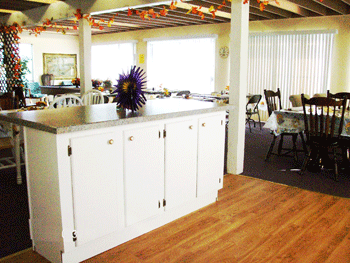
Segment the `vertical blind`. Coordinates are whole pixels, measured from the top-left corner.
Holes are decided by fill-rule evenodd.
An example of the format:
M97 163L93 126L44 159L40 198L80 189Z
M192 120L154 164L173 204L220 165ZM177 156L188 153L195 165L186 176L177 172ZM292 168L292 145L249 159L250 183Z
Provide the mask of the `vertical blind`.
M148 88L152 88L159 89L159 87L171 90L189 90L193 93L209 94L214 91L215 61L215 50L216 36L211 37L163 40L148 40L147 45L147 71Z
M316 93L326 93L329 88L330 70L330 63L332 54L335 31L323 31L317 32L314 31L310 32L291 32L249 34L249 43L248 93L255 94L264 94L264 89L277 91L278 87L281 92L281 100L283 108L290 107L289 96L302 93L307 94L311 97Z

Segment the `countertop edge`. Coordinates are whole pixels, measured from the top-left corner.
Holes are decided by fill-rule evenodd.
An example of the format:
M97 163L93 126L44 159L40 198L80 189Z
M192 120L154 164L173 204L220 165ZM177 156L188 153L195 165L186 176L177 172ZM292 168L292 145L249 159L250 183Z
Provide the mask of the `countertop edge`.
M52 127L41 123L25 120L20 118L7 115L0 114L0 121L4 121L31 128L55 134L59 134L68 133L101 128L123 125L153 121L162 120L172 118L182 117L194 115L198 114L202 114L214 112L226 111L234 109L234 105L224 105L216 107L196 109L174 112L151 115L145 116L132 117L128 118L104 121L73 126L61 127Z

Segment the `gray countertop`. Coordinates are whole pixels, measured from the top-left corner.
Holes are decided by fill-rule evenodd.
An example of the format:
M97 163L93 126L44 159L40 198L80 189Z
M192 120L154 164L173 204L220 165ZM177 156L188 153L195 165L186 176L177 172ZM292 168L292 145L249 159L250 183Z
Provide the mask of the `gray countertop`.
M136 123L150 121L207 113L221 111L225 111L233 109L232 105L213 102L207 102L174 98L168 98L164 99L148 100L144 106L136 112L132 112L128 110L116 110L116 103L100 104L99 105L66 107L68 108L12 112L0 112L0 121L4 121L56 134L86 130Z

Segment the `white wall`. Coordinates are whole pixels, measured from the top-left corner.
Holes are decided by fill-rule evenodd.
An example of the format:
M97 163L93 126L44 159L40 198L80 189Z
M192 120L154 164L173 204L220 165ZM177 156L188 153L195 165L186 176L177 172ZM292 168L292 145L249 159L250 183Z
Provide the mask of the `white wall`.
M41 83L41 77L43 74L43 53L50 53L73 54L77 54L77 58L79 55L79 50L78 37L66 35L64 35L61 33L54 34L50 33L43 33L36 37L31 34L30 36L28 32L24 32L18 35L21 38L19 42L22 43L33 44L33 58L34 70L33 68L34 76L34 81ZM57 80L54 84L58 84L63 80ZM79 61L77 61L78 65ZM79 70L79 64L78 68Z
M342 16L306 18L299 18L269 21L262 21L250 22L249 27L250 32L284 31L285 30L312 30L337 29L338 33L335 38L334 49L332 61L331 84L331 91L334 93L340 91L350 91L350 60L350 15ZM216 51L217 55L216 64L215 89L219 91L225 88L229 82L229 59L223 59L218 56L219 48L224 45L229 45L230 23L223 24L183 27L164 29L138 31L134 31L123 33L113 34L97 35L92 37L92 43L111 42L137 40L137 59L139 54L147 55L146 49L147 45L143 38L174 37L193 35L218 34ZM32 43L34 46L34 68L35 79L38 80L43 73L42 53L57 53L78 54L78 38L68 35L43 33L37 37L22 33L20 43ZM142 65L138 64L147 72L146 64Z

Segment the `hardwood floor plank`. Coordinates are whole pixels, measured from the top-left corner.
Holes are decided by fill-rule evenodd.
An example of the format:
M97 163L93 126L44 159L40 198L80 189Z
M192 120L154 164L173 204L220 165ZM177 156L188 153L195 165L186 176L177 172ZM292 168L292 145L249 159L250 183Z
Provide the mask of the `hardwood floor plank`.
M237 262L241 263L264 262L310 262L319 263L350 262L350 199L341 198L313 192L239 175L226 175L224 179L224 188L219 191L219 197L217 202L168 224L85 261L83 263L112 262L127 262L144 263L165 262L208 263ZM15 262L27 263L31 262L46 263L45 259L37 260L40 256L34 252L28 251L19 258L14 257L9 261L0 262L4 263Z

